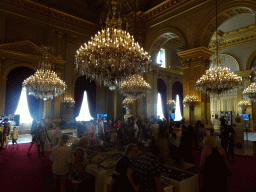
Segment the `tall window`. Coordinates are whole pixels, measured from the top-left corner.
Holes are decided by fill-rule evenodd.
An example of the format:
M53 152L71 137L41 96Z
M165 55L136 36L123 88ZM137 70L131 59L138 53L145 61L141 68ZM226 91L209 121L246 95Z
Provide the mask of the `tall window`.
M89 121L93 119L93 116L92 118L89 110L89 108L87 94L86 90L85 92L84 90L84 94L82 103L79 115L76 119L76 121Z
M161 67L166 68L165 57L165 49L161 48L159 52L158 51L157 59L157 63L162 65L161 66Z
M20 115L20 123L31 123L33 120L31 116L29 111L28 106L26 90L23 86L21 93L21 95L19 101L18 106L15 113L16 115Z
M174 121L180 121L182 118L180 107L180 104L179 95L176 95L176 104L175 113L175 117Z
M163 119L164 118L162 106L161 94L159 93L158 93L157 108L157 116L159 119Z

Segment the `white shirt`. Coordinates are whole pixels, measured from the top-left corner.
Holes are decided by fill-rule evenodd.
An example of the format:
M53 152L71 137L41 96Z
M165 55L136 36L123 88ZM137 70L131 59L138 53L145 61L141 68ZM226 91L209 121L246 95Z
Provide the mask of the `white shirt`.
M99 132L103 134L105 134L104 129L104 123L101 121L99 124Z
M50 156L51 161L53 161L52 170L53 173L57 175L63 175L69 173L69 165L67 164L71 163L72 154L71 153L71 148L65 145L63 146L56 145L52 150L52 152Z

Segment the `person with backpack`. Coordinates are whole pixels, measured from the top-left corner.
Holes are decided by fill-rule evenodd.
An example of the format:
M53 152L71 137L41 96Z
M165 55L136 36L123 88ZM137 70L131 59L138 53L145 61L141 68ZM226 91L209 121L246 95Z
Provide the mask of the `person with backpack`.
M71 171L70 176L71 182L75 184L75 188L74 186L75 191L77 191L80 183L81 183L85 180L89 180L93 176L86 172L86 169L88 161L88 156L86 150L89 143L89 138L85 136L84 136L80 138L78 145L78 147L73 154L72 168Z

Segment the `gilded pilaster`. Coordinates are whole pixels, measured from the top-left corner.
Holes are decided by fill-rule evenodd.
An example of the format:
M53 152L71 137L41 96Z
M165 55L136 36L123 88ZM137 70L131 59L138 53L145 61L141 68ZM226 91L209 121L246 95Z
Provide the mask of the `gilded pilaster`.
M205 47L197 47L199 48L194 48L189 50L183 51L178 53L181 58L182 58L183 70L183 93L184 97L188 95L193 96L191 95L195 95L198 99L200 103L193 109L195 110L189 110L189 108L184 108L184 117L186 121L191 123L192 124L196 122L194 121L200 120L207 128L207 126L211 126L210 115L210 100L209 96L205 93L201 92L196 89L196 82L205 72L209 67L210 60L208 59L212 56L212 51ZM190 114L190 113L194 113L195 114Z

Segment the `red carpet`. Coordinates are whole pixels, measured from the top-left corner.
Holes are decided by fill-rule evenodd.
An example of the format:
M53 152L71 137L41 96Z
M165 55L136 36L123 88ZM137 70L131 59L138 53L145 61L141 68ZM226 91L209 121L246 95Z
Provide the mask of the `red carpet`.
M0 151L0 191L13 192L31 192L35 191L39 192L44 191L51 192L55 191L54 187L56 182L52 179L51 164L49 158L45 157L37 158L37 150L35 146L32 147L32 156L27 156L27 152L30 142L25 144L20 144L19 148L12 149L12 144L8 151ZM240 156L236 155L234 160L233 167L233 175L229 178L228 183L229 192L256 192L256 157L248 156ZM200 152L196 152L194 158L196 163L195 167L189 169L190 171L198 173L198 167L200 159ZM72 185L68 183L69 190L66 191L71 191ZM88 191L88 185L83 189Z
M228 179L228 192L256 192L256 157L251 156L247 156L235 155L234 159L234 163L232 163L232 174ZM194 153L194 158L196 165L196 166L189 169L187 170L195 173L199 173L199 166L201 153L198 151Z
M48 192L54 191L53 187L54 185L54 181L52 178L51 163L47 157L37 158L37 150L35 146L31 149L32 156L27 156L28 147L30 146L30 142L25 144L20 144L18 148L12 148L12 145L9 146L9 151L0 151L0 191L6 191L10 192L19 191L25 192L36 191L50 191Z

